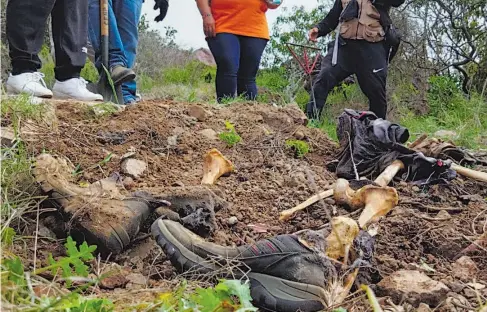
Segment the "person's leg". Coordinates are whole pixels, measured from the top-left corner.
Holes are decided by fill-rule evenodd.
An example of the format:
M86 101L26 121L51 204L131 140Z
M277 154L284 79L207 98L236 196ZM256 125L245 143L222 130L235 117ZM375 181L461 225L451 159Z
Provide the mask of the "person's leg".
M258 71L262 55L267 43L267 40L253 37L239 36L240 44L240 64L237 77L237 93L239 96L244 95L249 100L254 100L257 96L256 76Z
M339 46L337 65L332 66L333 42L328 45L328 54L322 59L321 69L315 80L312 84L310 99L306 108L306 115L312 119L319 119L326 102L329 92L343 80L352 74L346 52L350 47L346 45Z
M136 55L138 43L138 26L140 19L143 0L113 0L113 5L119 31L122 41L128 68L133 68L135 64ZM136 101L136 82L134 78L132 80L125 82L122 86L123 97L126 104Z
M371 43L363 41L364 42L359 42L360 46L357 52L360 57L360 64L357 64L357 70L356 72L359 85L364 94L366 95L369 100L369 110L376 114L380 118L386 119L387 110L386 87L386 81L388 68L387 57L387 53L383 43Z
M88 0L57 0L51 14L52 20L53 42L54 40L56 62L55 73L56 82L53 87L53 92L56 97L61 98L71 98L84 101L99 101L103 100L102 96L88 91L86 87L86 81L80 78L80 73L86 62L87 51L88 27Z
M123 47L122 39L118 30L117 21L114 11L112 0L108 0L109 5L108 9L109 19L109 66L112 68L117 65L127 67L127 63ZM101 53L101 47L100 42L101 38L100 21L100 0L89 0L89 38L95 52L96 66L99 71L102 70Z
M43 43L47 19L50 14L56 0L33 1L25 0L17 0L15 1L8 1L6 12L6 33L9 45L9 55L11 59L12 68L12 72L8 79L6 84L7 92L12 93L20 93L25 92L32 95L40 97L52 97L52 92L46 87L41 74L36 71L41 68L41 61L38 56Z
M47 19L50 14L56 0L33 1L25 0L17 0L15 1L8 1L6 12L6 33L9 45L9 53L12 65L12 74L16 75L28 72L35 72L41 68L41 62L38 56L43 43Z
M216 85L217 100L220 102L226 98L234 98L237 90L237 74L239 66L240 54L240 45L238 37L236 35L225 33L220 33L215 37L207 39L209 47L214 57L217 64Z

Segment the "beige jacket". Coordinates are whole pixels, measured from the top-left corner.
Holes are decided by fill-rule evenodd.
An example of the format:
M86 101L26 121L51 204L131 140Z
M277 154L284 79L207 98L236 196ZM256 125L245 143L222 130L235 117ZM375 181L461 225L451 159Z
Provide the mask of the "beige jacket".
M378 42L384 40L385 33L380 23L380 14L370 0L357 0L359 7L359 17L341 24L340 31L341 36L346 39L365 40L371 42ZM344 9L351 0L342 0L342 6Z

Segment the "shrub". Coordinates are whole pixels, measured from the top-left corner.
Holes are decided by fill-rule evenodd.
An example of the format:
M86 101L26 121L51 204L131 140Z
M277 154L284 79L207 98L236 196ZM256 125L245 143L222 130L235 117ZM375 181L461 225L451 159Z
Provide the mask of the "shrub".
M226 143L228 147L233 147L233 146L241 141L241 138L235 130L235 128L233 124L232 124L228 121L226 121L225 124L227 130L219 134L219 138L224 142Z
M286 142L286 146L294 151L295 155L295 157L301 158L308 154L310 150L310 148L307 142L301 140L289 139Z

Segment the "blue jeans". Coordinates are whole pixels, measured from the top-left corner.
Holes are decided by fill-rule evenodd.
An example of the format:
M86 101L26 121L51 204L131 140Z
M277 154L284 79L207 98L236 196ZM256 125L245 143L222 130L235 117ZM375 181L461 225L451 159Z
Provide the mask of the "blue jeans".
M109 64L110 68L116 65L121 65L131 69L135 63L137 44L138 46L138 26L141 14L141 9L143 0L109 0ZM95 51L96 67L100 70L102 70L100 40L100 4L99 0L89 0L89 38ZM125 104L136 100L136 83L134 79L133 81L125 82L122 86L123 97Z
M234 98L236 93L239 96L244 96L250 100L255 100L257 94L256 77L262 55L267 43L266 39L236 35L227 33L220 33L212 38L207 38L208 45L215 59L217 65L216 84L217 99L220 103L224 98Z

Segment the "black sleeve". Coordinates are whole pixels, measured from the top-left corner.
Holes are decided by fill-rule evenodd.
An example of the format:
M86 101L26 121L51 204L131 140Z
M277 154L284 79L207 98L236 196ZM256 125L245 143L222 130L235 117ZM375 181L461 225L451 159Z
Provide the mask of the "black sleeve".
M332 8L328 14L326 15L324 19L315 26L319 29L319 37L324 36L325 36L331 32L338 26L340 15L342 11L342 4L341 0L335 0L334 4Z
M402 5L405 1L406 0L377 0L373 1L373 4L378 4L384 6L389 6L398 7Z

